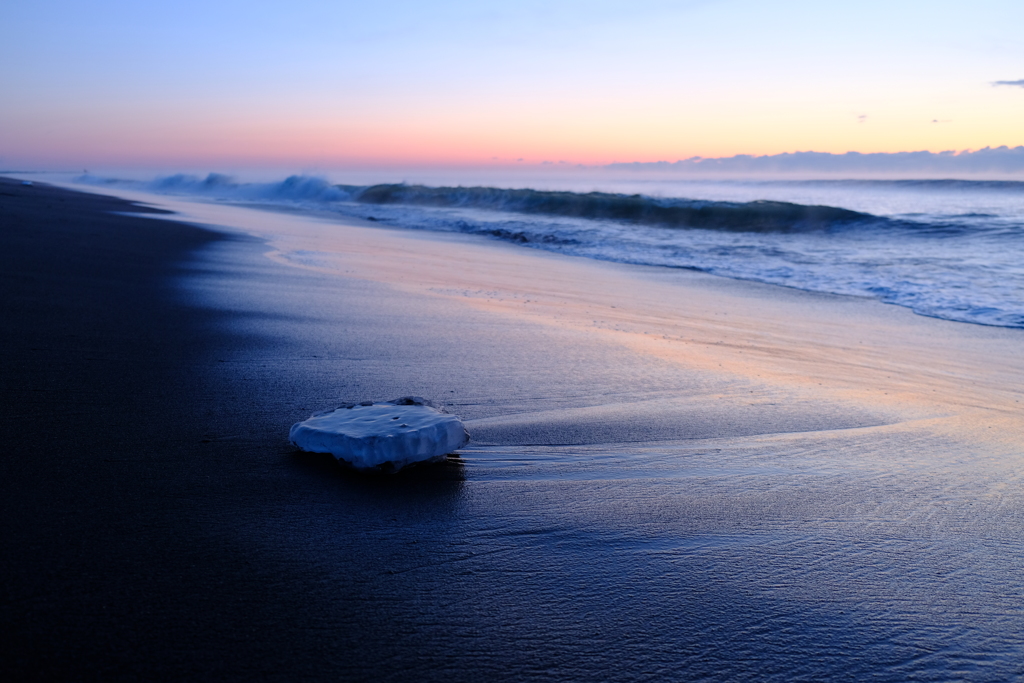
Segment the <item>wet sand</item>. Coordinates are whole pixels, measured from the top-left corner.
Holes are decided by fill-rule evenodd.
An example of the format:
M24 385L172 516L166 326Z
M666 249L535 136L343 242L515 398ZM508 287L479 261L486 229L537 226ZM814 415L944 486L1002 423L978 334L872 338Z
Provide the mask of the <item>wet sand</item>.
M3 620L8 626L4 657L21 674L47 679L172 678L374 679L735 680L1006 680L1022 672L1020 435L1021 331L942 322L874 302L765 287L691 273L586 261L463 236L424 234L228 207L159 200L192 222L224 227L209 232L161 218L114 216L119 201L6 182L0 188L5 284L5 404ZM464 417L475 440L454 460L387 479L354 476L321 458L296 454L285 439L291 423L338 402L405 395L433 397Z

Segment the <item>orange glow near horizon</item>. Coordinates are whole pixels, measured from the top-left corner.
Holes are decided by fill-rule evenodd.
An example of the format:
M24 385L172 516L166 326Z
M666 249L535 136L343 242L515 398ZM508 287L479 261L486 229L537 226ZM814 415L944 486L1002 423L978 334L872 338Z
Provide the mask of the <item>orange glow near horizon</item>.
M303 117L295 112L207 111L199 118L187 111L138 111L115 120L87 112L70 120L58 120L44 111L17 122L17 140L0 132L0 146L6 159L30 158L45 166L161 165L230 165L319 167L356 166L480 166L553 163L599 165L615 162L673 161L695 157L716 158L744 154L756 156L802 151L843 152L959 151L1024 144L1024 129L1011 108L992 113L980 106L957 111L950 121L934 121L913 108L895 109L862 118L854 108L835 106L808 111L795 107L761 105L755 110L738 102L714 109L687 111L681 105L645 112L610 106L592 111L582 105L553 108L536 104L504 108L493 102L465 108L437 108L404 117L398 107L375 116L321 111Z
M975 3L970 12L924 11L914 3L868 1L851 5L806 2L498 3L483 12L466 2L410 3L257 3L241 16L220 3L128 3L53 1L50 13L29 3L13 4L0 25L0 79L6 98L0 110L0 167L196 166L479 166L554 163L593 165L800 152L937 152L1024 145L1024 89L1017 46L1024 5Z

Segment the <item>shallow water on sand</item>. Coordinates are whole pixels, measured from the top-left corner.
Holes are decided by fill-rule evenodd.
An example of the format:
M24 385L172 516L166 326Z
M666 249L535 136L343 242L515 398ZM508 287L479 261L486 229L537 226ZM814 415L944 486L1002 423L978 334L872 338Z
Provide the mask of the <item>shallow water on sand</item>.
M866 430L636 446L470 448L444 468L410 473L390 483L338 474L336 490L290 511L277 530L278 542L297 551L293 561L315 563L324 581L361 609L360 634L346 633L337 649L358 648L363 652L355 668L369 677L401 666L402 676L466 678L468 668L504 678L632 680L1008 680L1024 674L1019 541L1022 524L1019 479L1004 462L992 463L928 433ZM353 528L351 504L357 505L364 520ZM315 539L313 548L294 547L298 538Z
M428 186L398 184L366 185L374 173L348 174L353 185L333 185L324 178L293 176L275 183L240 183L217 173L204 179L181 175L144 182L83 177L80 182L230 202L255 202L284 209L331 213L407 229L476 234L535 248L608 261L694 269L718 275L815 291L866 297L910 308L923 315L978 324L1024 328L1024 271L1020 266L1024 248L1024 183L1016 181L929 180L696 180L668 173L576 171L502 177L473 174L413 175ZM315 261L320 255L315 251L291 254L294 259Z
M277 502L246 523L218 519L230 544L269 574L284 573L280 589L304 607L294 626L312 634L325 665L355 678L477 680L482 675L519 680L956 680L1001 681L1024 675L1024 618L1019 540L1024 534L1019 448L1012 438L980 438L1002 423L975 405L993 392L989 371L974 368L977 395L960 392L970 409L955 403L956 386L971 368L969 354L946 366L945 346L989 345L996 364L1010 331L971 328L979 337L956 337L938 321L872 318L860 303L837 317L787 318L765 294L745 290L747 323L767 335L787 332L812 347L854 328L876 355L850 347L810 353L782 338L754 364L764 376L742 374L743 363L710 345L678 341L678 354L653 353L606 329L521 315L498 301L502 292L467 299L462 281L440 290L427 275L380 262L428 285L391 284L291 267L252 256L261 249L228 243L208 249L182 290L200 304L234 312L231 332L250 342L219 350L207 372L222 399L267 388L291 399L286 414L252 415L256 422L288 424L333 403L414 393L440 399L465 419L476 441L442 466L415 468L389 479L352 475L322 457L254 452L256 460L287 460L311 483L301 498ZM738 322L731 327L720 321L706 324L748 355L756 350ZM898 398L863 400L865 389L850 389L861 371L870 387L903 392ZM823 302L792 293L798 310L844 310L841 300ZM629 325L677 325L640 307L632 310ZM705 301L723 293L699 278L683 294ZM897 353L914 334L945 339ZM551 309L566 317L587 304L567 299ZM356 262L373 258L352 236ZM444 242L440 249L459 260L459 244ZM420 259L431 260L424 241L412 243ZM825 356L825 370L814 369L818 352ZM638 292L653 286L641 276Z
M4 662L28 679L481 680L936 680L1004 681L1023 677L1021 576L1024 331L928 320L901 308L687 273L570 258L461 235L423 235L221 207L177 205L194 222L229 226L220 238L180 226L102 215L117 205L52 193L32 200L8 233L11 293L9 424L3 565ZM352 474L327 457L300 453L286 441L291 424L338 403L412 395L431 397L462 416L476 439L456 457L386 477ZM282 247L297 244L327 258L298 268ZM9 184L7 202L30 196Z

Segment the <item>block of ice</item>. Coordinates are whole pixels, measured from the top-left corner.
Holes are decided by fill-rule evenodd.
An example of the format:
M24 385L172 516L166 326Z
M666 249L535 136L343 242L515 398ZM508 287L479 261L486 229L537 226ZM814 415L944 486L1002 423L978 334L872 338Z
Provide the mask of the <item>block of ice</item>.
M439 411L421 397L406 397L385 402L366 401L361 403L344 405L335 410L316 413L308 419L292 426L289 435L292 444L304 451L330 454L357 469L366 470L392 468L396 471L412 463L443 459L445 455L469 442L469 435L458 417Z

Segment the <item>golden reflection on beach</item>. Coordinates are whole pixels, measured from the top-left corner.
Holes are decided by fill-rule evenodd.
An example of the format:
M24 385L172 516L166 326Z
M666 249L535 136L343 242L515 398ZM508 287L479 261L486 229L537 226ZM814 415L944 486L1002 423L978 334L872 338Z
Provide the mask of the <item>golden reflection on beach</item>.
M728 280L695 272L592 261L461 235L416 232L358 225L355 221L176 200L137 193L140 199L159 202L200 223L234 226L267 240L275 249L267 255L276 262L340 276L382 282L411 293L441 297L491 314L583 331L610 344L654 357L728 387L717 399L735 403L738 411L751 403L751 395L762 401L835 401L896 414L900 422L938 430L962 441L987 443L1000 452L1017 453L1024 424L1020 409L1024 382L1024 354L1019 354L1021 331L984 327L920 317L906 309L857 298L809 293L774 286Z
M313 619L301 618L296 630L325 634L345 609L371 651L399 626L430 638L426 652L463 652L456 643L514 643L551 646L549 662L564 657L566 642L599 678L625 660L619 679L635 678L635 661L654 662L658 671L702 671L723 681L750 678L751 666L781 662L790 678L815 678L805 664L817 665L821 678L947 679L1008 680L1019 672L1022 613L1020 396L1024 331L942 322L869 300L813 294L692 273L570 258L476 237L359 226L323 218L139 196L180 212L183 219L236 233L191 255L167 295L216 324L224 339L196 359L195 395L203 412L229 413L235 439L187 457L200 474L232 470L240 496L224 498L216 480L199 484L218 512L207 523L217 558L232 538L241 569L284 567L272 591L300 576L300 596L281 605L314 604ZM474 439L455 463L386 480L339 473L333 462L296 457L285 441L288 423L342 400L429 391L464 419ZM182 489L185 515L195 515L195 488Z
M825 397L896 409L908 420L942 417L975 434L981 427L985 439L1006 440L1023 426L1019 409L1024 383L1024 361L1016 351L1018 332L924 318L904 309L852 298L808 293L759 284L734 282L696 273L587 261L509 246L458 238L458 259L446 240L424 239L413 233L347 226L335 233L330 270L456 300L480 310L552 325L572 327L688 369L793 391L807 397ZM273 257L292 265L304 265L283 252Z

